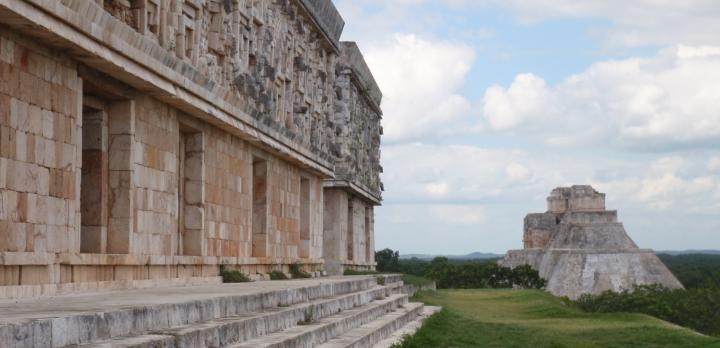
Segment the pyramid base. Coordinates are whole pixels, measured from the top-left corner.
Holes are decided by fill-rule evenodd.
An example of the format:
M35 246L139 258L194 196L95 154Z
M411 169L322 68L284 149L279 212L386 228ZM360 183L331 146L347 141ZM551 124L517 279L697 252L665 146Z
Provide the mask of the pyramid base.
M566 296L572 299L576 299L584 294L598 294L608 290L619 292L632 289L638 285L645 285L658 284L671 289L684 288L681 284L668 269L650 249L612 250L558 249L527 249L509 251L503 260L499 261L500 265L511 268L526 264L536 269L541 277L547 280L546 290L557 296Z

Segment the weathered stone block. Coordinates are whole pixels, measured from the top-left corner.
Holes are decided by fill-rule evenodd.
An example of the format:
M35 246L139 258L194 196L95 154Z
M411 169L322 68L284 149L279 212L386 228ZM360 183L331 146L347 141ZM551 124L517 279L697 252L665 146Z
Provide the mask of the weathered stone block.
M202 204L205 202L204 191L204 183L196 181L189 181L189 180L185 182L185 201L187 204L194 205Z
M16 152L14 158L19 161L26 162L28 161L27 154L27 134L23 131L18 130L15 137L16 141Z
M184 227L187 229L203 229L204 219L204 208L190 205L186 205L184 209Z
M42 135L44 138L51 139L54 137L54 122L55 118L51 110L42 110Z
M11 65L14 64L14 59L15 53L14 46L14 42L4 37L0 38L0 39L0 61Z

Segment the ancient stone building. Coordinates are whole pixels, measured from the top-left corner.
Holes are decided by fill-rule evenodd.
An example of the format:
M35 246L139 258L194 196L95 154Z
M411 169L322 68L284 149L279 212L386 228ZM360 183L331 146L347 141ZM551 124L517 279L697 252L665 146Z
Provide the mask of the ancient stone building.
M618 222L617 211L605 209L605 194L597 192L590 186L577 186L555 188L547 199L548 211L544 213L527 214L524 224L523 250L511 250L499 263L504 266L511 267L527 264L538 270L541 277L547 280L547 290L556 295L574 298L587 293L598 293L608 290L618 291L631 290L636 285L659 284L669 288L682 288L682 285L650 249L640 249L627 234L622 223Z
M353 43L343 42L342 47L342 54L336 70L336 79L335 112L333 116L333 129L335 136L330 150L335 159L335 179L325 180L324 251L325 269L331 274L339 274L346 268L365 270L374 269L374 206L380 205L382 185L379 179L380 162L381 111L379 107L381 99L380 91L357 46Z
M217 275L221 264L254 276L298 264L306 271L339 273L345 268L374 268L374 207L380 204L382 187L379 177L381 94L356 44L338 41L345 23L330 0L0 0L0 297L20 297L102 288L123 288L199 282Z

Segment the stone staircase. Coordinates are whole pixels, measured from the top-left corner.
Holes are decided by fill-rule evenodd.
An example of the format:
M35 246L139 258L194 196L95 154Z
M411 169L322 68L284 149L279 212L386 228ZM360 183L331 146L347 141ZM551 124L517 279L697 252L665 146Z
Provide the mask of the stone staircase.
M163 347L372 347L381 342L386 346L400 338L395 332L410 332L419 325L420 320L436 310L424 308L421 303L408 303L408 295L403 293L403 285L400 275L385 275L381 286L375 276L339 277L290 281L278 281L199 288L148 290L110 294L77 295L59 299L21 303L0 303L0 347Z

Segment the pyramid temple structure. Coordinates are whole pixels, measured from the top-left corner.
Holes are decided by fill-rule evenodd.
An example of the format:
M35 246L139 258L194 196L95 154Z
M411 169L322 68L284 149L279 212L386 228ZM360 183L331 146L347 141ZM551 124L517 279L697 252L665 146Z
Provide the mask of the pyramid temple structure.
M544 213L531 213L524 218L524 250L512 250L499 262L501 266L512 267L528 264L538 271L541 277L547 280L546 290L557 296L566 296L573 299L585 294L594 294L609 290L617 291L630 290L637 285L659 284L668 288L682 288L682 285L654 253L651 249L640 249L626 232L622 223L618 222L617 210L605 210L605 195L586 185L576 185L571 187L560 187L553 190L547 199L548 211Z

